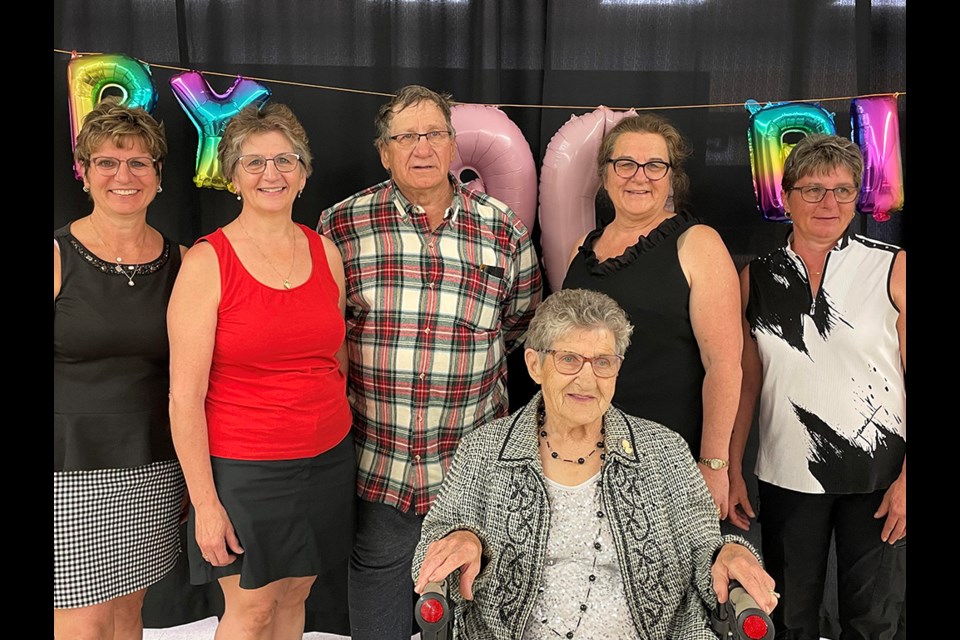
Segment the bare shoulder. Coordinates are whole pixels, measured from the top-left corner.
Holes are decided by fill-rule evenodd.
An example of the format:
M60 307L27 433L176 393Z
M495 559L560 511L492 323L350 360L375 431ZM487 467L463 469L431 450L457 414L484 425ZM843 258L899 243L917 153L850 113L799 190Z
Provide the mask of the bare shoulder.
M219 286L219 264L215 249L207 242L200 242L187 250L183 257L182 264L178 278L178 282L182 280L185 283L200 285L207 285L215 282Z
M719 233L710 226L699 224L689 228L680 235L677 245L680 264L690 284L699 279L704 279L714 282L728 280L735 285L736 277L736 270L731 257Z
M323 234L319 234L325 252L329 260L333 258L342 261L342 255L336 244L330 238Z
M680 253L688 252L699 253L702 251L712 251L721 250L726 252L726 247L721 237L717 231L708 225L702 224L697 224L687 229L679 236L677 245Z
M578 239L577 239L573 246L570 254L568 258L568 268L578 253L579 249L585 241L588 234L585 234Z

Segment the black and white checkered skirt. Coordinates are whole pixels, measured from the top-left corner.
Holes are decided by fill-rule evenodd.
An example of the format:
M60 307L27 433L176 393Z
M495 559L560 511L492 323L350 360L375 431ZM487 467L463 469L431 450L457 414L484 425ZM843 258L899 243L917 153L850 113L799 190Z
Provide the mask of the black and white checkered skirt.
M158 581L174 567L179 553L178 521L185 484L178 461L163 461L132 468L54 472L54 608L72 608L89 606L140 590Z

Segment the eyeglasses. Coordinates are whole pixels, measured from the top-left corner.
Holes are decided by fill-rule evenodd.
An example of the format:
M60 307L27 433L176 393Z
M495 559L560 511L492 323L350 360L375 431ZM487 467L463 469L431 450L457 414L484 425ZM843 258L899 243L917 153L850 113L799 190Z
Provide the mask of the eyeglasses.
M155 159L148 157L135 157L124 160L112 157L102 156L101 157L91 158L90 163L100 175L108 177L113 176L117 174L122 163L126 164L130 173L135 176L144 176L149 174L154 171Z
M809 185L800 187L792 187L787 191L799 191L803 200L809 203L818 203L822 201L828 192L833 192L836 202L840 204L850 203L857 199L859 191L851 186L842 186L830 189L825 188L817 185Z
M294 171L301 160L300 154L290 152L279 154L272 158L268 158L262 155L254 154L240 156L239 163L244 170L252 174L258 174L263 173L266 169L268 162L272 161L277 171L285 173Z
M622 364L623 357L618 355L600 355L592 357L587 357L574 352L558 350L538 350L542 353L552 354L556 369L560 374L572 375L580 372L585 362L590 362L594 375L600 378L608 378L616 376Z
M644 163L640 163L628 158L616 158L609 159L605 162L613 164L615 173L620 177L626 179L630 179L634 177L638 171L642 168L645 175L648 179L653 181L661 179L665 176L672 165L667 162L656 160Z
M446 130L435 130L421 133L410 132L389 136L389 139L394 141L400 149L407 149L415 147L419 142L420 138L425 137L432 147L440 147L449 140L451 133Z

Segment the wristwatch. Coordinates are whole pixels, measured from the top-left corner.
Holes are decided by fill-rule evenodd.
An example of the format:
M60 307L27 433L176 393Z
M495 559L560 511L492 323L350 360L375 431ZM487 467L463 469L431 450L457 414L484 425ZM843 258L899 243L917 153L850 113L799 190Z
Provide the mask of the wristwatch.
M698 459L698 463L703 465L713 470L720 470L726 468L729 464L727 460L720 459L716 458L702 458L702 457Z

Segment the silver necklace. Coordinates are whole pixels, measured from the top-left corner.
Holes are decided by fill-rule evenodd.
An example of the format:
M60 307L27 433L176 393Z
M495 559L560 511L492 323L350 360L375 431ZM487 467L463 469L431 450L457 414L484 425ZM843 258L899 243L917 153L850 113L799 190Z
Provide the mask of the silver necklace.
M293 239L293 245L291 263L290 268L286 277L279 271L254 239L245 228L241 217L236 218L245 235L251 240L255 247L274 272L281 278L284 288L289 290L292 286L289 279L295 266L296 250L296 238L294 234Z
M124 270L123 260L121 256L117 255L115 259L117 264L114 267L115 272L124 275L128 281L127 285L131 287L135 286L134 278L139 274L142 265L138 264L126 264L127 270ZM98 230L91 217L89 220L90 224L102 245L116 255L120 253L111 247L110 247ZM145 225L138 244L135 256L138 260L142 254L142 249L145 239L147 229Z

